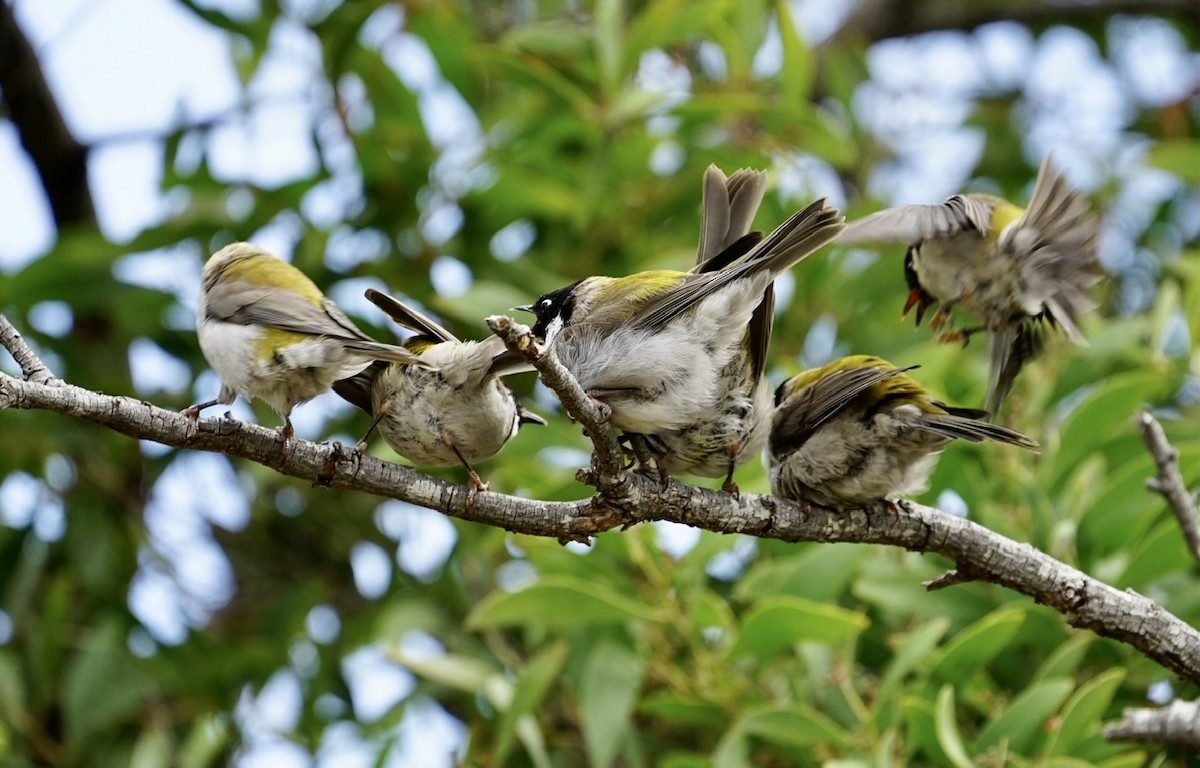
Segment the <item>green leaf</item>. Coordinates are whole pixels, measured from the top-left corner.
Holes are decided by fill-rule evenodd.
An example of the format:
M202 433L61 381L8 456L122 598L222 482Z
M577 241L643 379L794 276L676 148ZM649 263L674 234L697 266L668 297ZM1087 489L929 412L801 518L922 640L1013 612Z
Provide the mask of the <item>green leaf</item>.
M129 764L130 768L167 768L171 765L172 741L169 734L160 727L151 726L143 730L135 743L132 756Z
M816 745L845 745L851 741L851 735L830 718L812 707L805 704L771 706L749 710L733 727L740 732L757 737L772 744L785 747L810 747Z
M1200 138L1163 140L1151 147L1147 161L1149 165L1166 170L1177 175L1188 184L1194 186L1200 185Z
M951 685L945 685L940 690L937 697L935 708L935 726L938 742L949 761L958 768L972 768L973 764L958 731L955 719L955 707L954 690Z
M594 39L601 77L602 88L607 95L615 94L623 74L621 70L623 35L623 25L625 13L623 0L597 0L594 12Z
M1047 756L1067 755L1088 736L1099 732L1102 726L1102 718L1118 688L1127 674L1124 669L1112 669L1098 675L1081 686L1063 708L1057 729L1053 734L1043 754Z
M1131 430L1130 417L1134 410L1149 401L1154 393L1163 387L1162 373L1151 370L1137 370L1111 376L1097 383L1083 402L1070 413L1060 430L1058 451L1053 460L1054 473L1056 486L1073 472L1084 456L1094 451L1098 445L1102 445L1119 432Z
M1042 664L1033 677L1033 681L1043 681L1058 677L1068 678L1074 675L1083 659L1095 636L1088 632L1080 631L1075 633L1065 642L1059 645Z
M932 702L917 696L907 696L901 701L906 723L906 743L923 750L924 764L939 765L947 763L948 759L939 743L935 718L935 708Z
M507 75L509 80L525 80L557 96L570 106L577 118L586 119L594 114L594 104L590 92L584 89L545 62L494 46L478 46L479 64L487 68L503 68L502 76ZM547 179L551 183L557 181Z
M789 3L785 0L776 0L775 5L778 27L781 37L783 56L782 70L779 75L782 88L782 95L786 102L792 104L800 104L809 102L815 69L813 51L800 36L795 22L792 17Z
M26 698L21 673L21 667L12 653L5 651L0 653L0 720L15 724L30 722L31 714L27 710Z
M629 23L626 38L623 69L629 73L635 70L643 53L653 48L666 49L688 38L702 33L711 25L714 17L723 12L728 4L727 0L654 0L645 5Z
M706 755L699 755L679 753L670 753L657 763L657 768L711 768L715 764L713 759Z
M1025 755L1032 749L1038 737L1044 734L1047 720L1058 710L1074 688L1074 682L1069 678L1050 678L1021 691L998 716L994 717L979 734L974 744L976 753L982 753L989 748L998 746L1003 742L1010 753Z
M1011 606L998 609L960 632L946 647L936 665L933 673L938 679L957 682L975 675L992 659L1009 644L1025 621L1026 612L1022 607Z
M710 590L704 589L697 594L692 603L689 618L692 630L701 636L706 630L715 629L720 630L720 636L714 644L728 644L736 634L736 620L727 601Z
M733 595L736 600L746 602L768 595L790 595L818 602L832 602L844 594L850 581L857 572L861 561L868 550L863 546L850 544L818 544L794 556L770 559L755 563L749 571L734 584Z
M730 657L753 656L762 661L799 642L835 643L857 634L869 626L869 621L864 614L829 605L789 596L761 599L748 613L742 621L737 638L729 653Z
M1077 536L1082 557L1086 557L1085 565L1127 548L1130 542L1139 538L1154 519L1152 511L1161 505L1161 498L1149 493L1145 487L1145 480L1155 474L1153 459L1147 453L1130 457L1127 462L1114 470L1095 499L1090 502L1078 526Z
M731 729L720 741L713 752L711 765L715 768L751 768L748 758L749 746L746 736L739 731Z
M150 681L144 671L130 655L125 643L125 634L115 617L87 632L82 641L80 650L72 658L66 674L65 711L67 738L73 749L85 751L89 739L106 729L133 718L140 710L142 701L149 691Z
M661 720L670 725L686 727L697 732L718 730L727 723L727 715L718 704L692 696L663 690L656 692L642 699L638 706L638 712L645 717Z
M559 641L542 650L530 660L514 686L512 700L502 714L498 723L496 745L493 751L496 764L503 765L513 744L517 731L518 722L532 713L558 678L570 649L566 642ZM547 764L547 758L543 751L540 757L530 754L535 765ZM530 725L536 729L536 721L529 716Z
M612 764L629 731L629 722L645 670L645 661L626 646L610 641L605 641L590 648L580 682L580 717L589 764L593 768L606 768Z
M1192 566L1192 560L1185 541L1180 534L1178 524L1173 516L1158 524L1140 541L1129 548L1128 567L1114 583L1115 587L1145 590L1147 586L1169 574L1188 571Z
M474 693L481 691L494 679L504 680L494 666L484 661L456 654L448 654L437 656L411 656L395 648L387 653L388 657L407 668L420 677L451 688ZM508 705L507 696L504 696L504 704Z
M662 617L661 611L618 593L603 583L584 581L573 577L549 576L515 593L495 592L483 599L467 616L466 626L470 629L518 625L547 626L565 626L612 623L634 620L660 621Z
M922 665L926 665L926 673L935 648L950 626L949 619L940 618L930 620L921 625L900 640L900 647L893 654L890 662L879 684L876 708L876 725L892 724L888 721L880 718L890 717L888 703L898 700L905 689L903 681L908 674Z
M1147 764L1147 757L1146 753L1139 751L1131 751L1097 763L1098 768L1139 768Z
M179 759L179 768L206 768L217 765L222 752L229 744L231 737L231 725L226 718L215 715L205 715L193 719L190 730L180 750Z

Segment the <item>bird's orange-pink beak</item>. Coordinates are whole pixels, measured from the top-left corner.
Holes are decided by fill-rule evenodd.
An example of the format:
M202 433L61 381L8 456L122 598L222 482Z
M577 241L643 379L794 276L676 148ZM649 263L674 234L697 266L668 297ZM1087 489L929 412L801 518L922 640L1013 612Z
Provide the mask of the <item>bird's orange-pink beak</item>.
M912 288L902 311L902 317L905 317L914 306L917 306L916 317L916 323L919 327L927 307L927 304L923 297L919 288Z

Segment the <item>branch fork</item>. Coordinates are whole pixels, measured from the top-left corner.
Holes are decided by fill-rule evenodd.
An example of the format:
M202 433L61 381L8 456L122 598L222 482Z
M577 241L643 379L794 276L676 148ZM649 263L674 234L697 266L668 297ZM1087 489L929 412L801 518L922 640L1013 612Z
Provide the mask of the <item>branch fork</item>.
M522 355L537 371L543 383L555 393L569 416L581 425L594 447L591 468L585 477L577 476L581 481L594 486L604 495L613 497L613 501L620 501L627 474L624 455L610 421L610 414L606 414L584 390L548 347L539 342L529 327L501 314L486 317L485 322L495 335L502 339L509 350Z

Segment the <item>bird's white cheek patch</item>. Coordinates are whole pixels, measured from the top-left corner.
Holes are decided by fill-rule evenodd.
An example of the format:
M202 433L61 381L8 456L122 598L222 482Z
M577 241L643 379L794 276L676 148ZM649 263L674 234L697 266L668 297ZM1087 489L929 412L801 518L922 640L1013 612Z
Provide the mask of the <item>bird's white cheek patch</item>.
M552 343L563 329L564 323L561 317L554 317L547 326L545 337L545 341L548 345Z

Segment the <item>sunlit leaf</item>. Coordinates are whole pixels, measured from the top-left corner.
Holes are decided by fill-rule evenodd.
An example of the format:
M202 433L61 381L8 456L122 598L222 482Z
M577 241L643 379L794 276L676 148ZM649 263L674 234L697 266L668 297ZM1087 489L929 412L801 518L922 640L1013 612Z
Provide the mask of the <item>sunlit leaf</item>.
M980 753L1003 743L1008 751L1017 754L1028 754L1038 737L1044 735L1047 721L1058 709L1074 689L1074 682L1069 678L1049 678L1024 690L1007 705L1003 711L986 725L974 742L975 752Z
M780 596L759 600L742 620L737 639L729 652L730 657L753 656L761 661L799 642L835 643L859 633L869 625L868 619L862 614L837 607L788 596Z
M629 720L644 673L644 660L625 646L612 642L604 642L589 649L580 683L580 710L585 743L589 764L594 768L606 768L612 764L630 728Z
M502 714L497 729L497 739L493 754L498 762L502 764L511 750L517 731L518 722L536 708L556 681L569 652L569 647L561 642L549 646L530 660L514 687L512 700ZM539 755L530 754L535 764L544 764L547 759L543 747ZM530 718L530 727L536 727Z
M954 688L950 685L945 685L939 691L935 706L935 726L938 742L950 763L959 768L971 768L973 763L967 752L956 723Z
M1100 730L1102 717L1108 708L1114 695L1127 673L1122 669L1111 669L1096 676L1079 687L1063 707L1057 726L1051 735L1044 752L1046 756L1069 755L1075 746L1088 736Z
M658 610L616 592L603 584L586 582L570 577L548 577L515 593L496 592L483 599L467 617L467 626L475 628L516 625L566 626L641 620L655 621L661 618Z
M1025 621L1026 611L1019 607L1006 607L992 613L960 632L951 639L939 657L933 673L939 679L950 681L959 680L976 673L1007 646Z
M786 706L772 706L748 711L743 718L735 723L733 728L745 734L755 736L766 742L781 746L798 747L810 747L817 744L844 744L850 741L850 735L829 717L810 707L800 704Z

